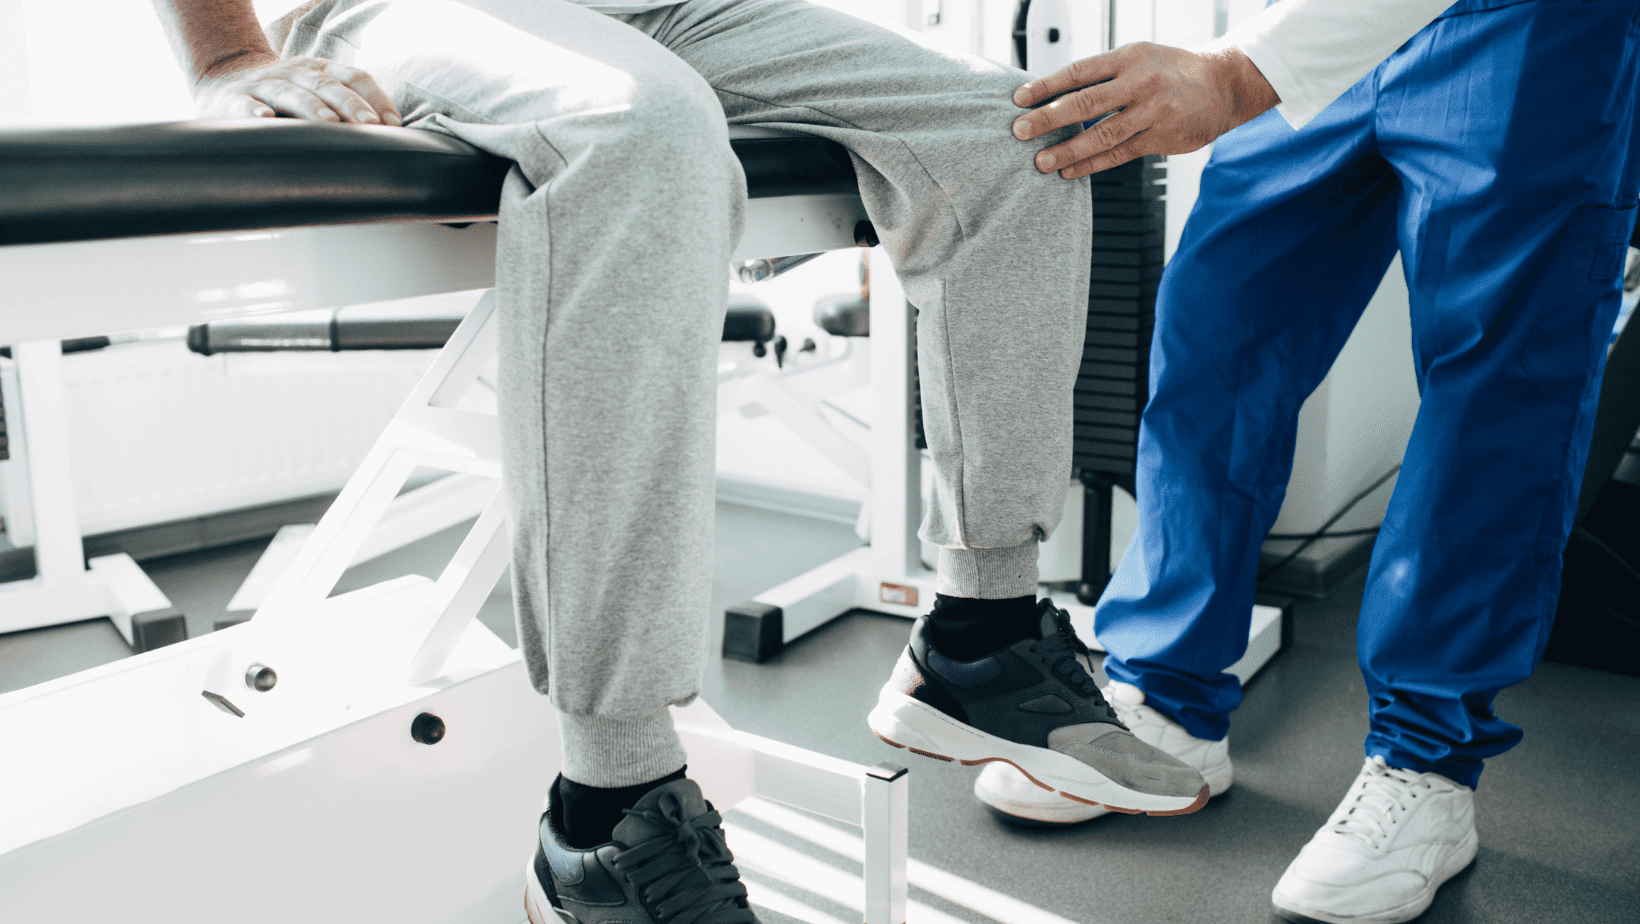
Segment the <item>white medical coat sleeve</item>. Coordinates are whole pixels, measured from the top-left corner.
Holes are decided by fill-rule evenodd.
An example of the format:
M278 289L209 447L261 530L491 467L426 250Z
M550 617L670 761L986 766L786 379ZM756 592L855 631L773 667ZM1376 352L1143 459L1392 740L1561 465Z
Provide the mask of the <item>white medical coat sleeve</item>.
M1213 42L1209 49L1237 47L1254 63L1280 97L1277 109L1294 129L1303 126L1451 5L1454 0L1285 0L1268 7Z

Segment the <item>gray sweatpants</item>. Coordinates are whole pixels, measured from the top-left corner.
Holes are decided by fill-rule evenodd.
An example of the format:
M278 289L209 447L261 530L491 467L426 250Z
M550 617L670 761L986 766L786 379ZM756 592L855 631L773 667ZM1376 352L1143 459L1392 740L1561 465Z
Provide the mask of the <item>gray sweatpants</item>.
M446 132L515 162L501 200L497 276L504 467L513 501L513 577L521 640L533 682L563 717L564 775L591 786L631 786L677 769L684 757L665 708L696 696L707 650L714 499L715 364L727 299L727 263L740 233L746 182L727 142L726 122L796 130L833 139L852 151L865 205L918 312L918 349L925 427L936 471L934 501L920 534L940 548L941 592L996 599L1034 593L1037 543L1057 525L1070 475L1072 396L1085 324L1091 222L1087 183L1037 174L1031 157L1058 137L1027 144L1010 136L1019 72L937 49L802 0L695 0L639 14L606 15L560 0L322 0L269 29L284 54L322 56L366 69L391 96L410 126Z

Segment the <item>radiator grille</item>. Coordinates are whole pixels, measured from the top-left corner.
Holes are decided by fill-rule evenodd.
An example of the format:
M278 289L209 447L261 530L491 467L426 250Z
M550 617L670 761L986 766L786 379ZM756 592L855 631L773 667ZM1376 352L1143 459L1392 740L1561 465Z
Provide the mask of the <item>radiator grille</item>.
M64 357L62 366L65 408L81 533L87 535L203 516L337 491L344 484L433 358L434 351L217 355L206 358L189 352L180 342L128 344ZM32 542L32 523L13 523L12 544Z

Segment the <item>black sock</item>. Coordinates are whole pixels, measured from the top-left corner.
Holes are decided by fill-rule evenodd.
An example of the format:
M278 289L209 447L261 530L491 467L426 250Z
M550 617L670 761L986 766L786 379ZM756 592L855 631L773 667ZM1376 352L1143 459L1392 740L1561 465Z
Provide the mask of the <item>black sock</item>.
M578 849L589 849L611 841L614 827L624 818L622 809L631 809L650 791L659 786L685 778L686 766L669 775L643 784L616 788L601 788L576 783L560 775L556 784L561 812L559 820L569 845Z
M960 661L975 660L1025 638L1034 638L1038 635L1037 612L1037 598L1033 595L1002 599L982 599L954 597L938 594L929 618L934 627L928 639L941 654Z

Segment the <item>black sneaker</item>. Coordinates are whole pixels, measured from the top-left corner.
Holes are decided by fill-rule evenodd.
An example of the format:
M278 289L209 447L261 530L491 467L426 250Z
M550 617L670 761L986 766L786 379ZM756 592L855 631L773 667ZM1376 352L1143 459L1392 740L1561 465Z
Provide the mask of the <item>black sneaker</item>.
M1077 656L1087 651L1071 628L1068 614L1045 599L1039 603L1038 637L1021 640L975 661L957 662L939 653L927 641L931 625L926 615L915 620L908 646L868 718L871 729L885 742L929 757L969 765L1005 760L1037 785L1073 800L1132 814L1172 815L1192 813L1206 804L1209 794L1207 783L1196 769L1135 737L1111 710Z
M586 851L568 846L559 817L561 810L556 784L552 787L548 810L541 818L537 851L526 873L525 907L530 924L758 924L724 838L720 817L693 781L684 779L662 785L646 794L615 828L611 842Z

